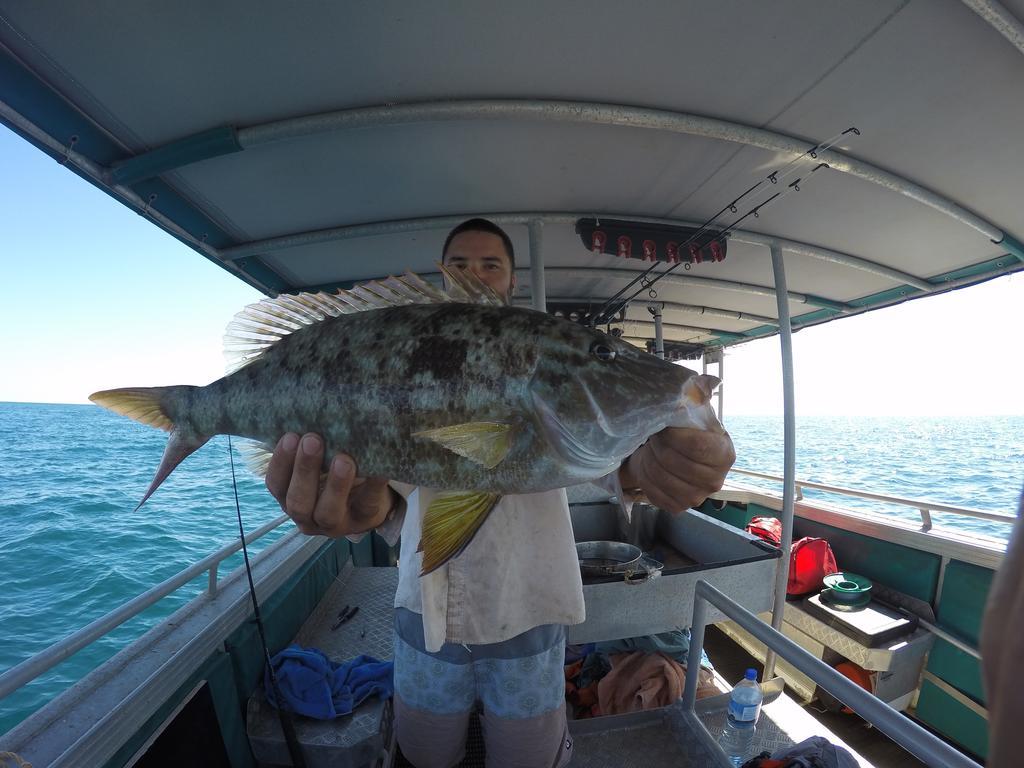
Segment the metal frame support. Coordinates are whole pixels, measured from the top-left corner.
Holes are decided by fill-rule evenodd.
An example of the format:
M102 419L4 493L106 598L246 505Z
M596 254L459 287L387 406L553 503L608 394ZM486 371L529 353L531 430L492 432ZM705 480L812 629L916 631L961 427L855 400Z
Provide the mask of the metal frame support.
M777 576L771 626L777 631L781 630L784 613L792 544L795 495L795 401L791 323L787 295L787 285L782 250L778 243L773 243L770 247L779 319L783 390L784 420L784 467L781 554ZM773 677L776 663L776 653L768 648L765 663L765 679Z
M702 356L703 368L702 372L707 375L708 371L709 353L713 352L710 356L710 361L718 366L717 372L718 378L723 381L719 386L717 392L718 405L717 408L717 414L720 422L724 423L723 413L724 397L724 363L725 347L706 347ZM777 322L773 320L773 325Z
M961 0L965 5L975 12L1022 53L1024 53L1024 25L1004 6L995 0Z
M725 377L724 372L724 368L725 348L720 346L718 354L718 376L723 381L719 385L717 394L718 400L718 411L717 413L719 421L724 424L724 381Z
M777 631L768 627L757 617L702 579L695 586L693 614L688 661L688 669L697 669L700 663L710 603L769 648L772 655L777 652L797 669L838 698L884 734L928 765L946 768L980 768L978 764L869 692L863 689ZM694 713L698 674L686 676L682 701L683 713ZM766 667L763 680L773 677Z
M688 113L595 102L536 99L470 99L368 106L300 116L237 129L220 153L234 151L235 142L245 150L281 141L295 140L338 131L427 122L451 122L484 120L548 122L640 128L718 140L799 157L810 149L808 140L750 125ZM1003 237L1001 230L956 202L910 180L834 149L818 151L819 162L827 163L833 171L845 173L885 188L930 207L980 232L996 242ZM146 157L154 152L178 156L170 147L161 147L129 160L135 168L158 167L163 171L172 170L175 166ZM207 153L194 154L182 152L181 161L187 163L191 157L209 157ZM190 146L196 137L187 137L172 144ZM209 129L198 136L208 135Z
M543 221L539 219L529 220L528 226L530 257L530 276L533 309L546 313L546 304L545 267L542 247L543 231Z
M664 360L665 352L663 326L662 307L659 303L648 305L648 310L654 319L655 335L655 355Z

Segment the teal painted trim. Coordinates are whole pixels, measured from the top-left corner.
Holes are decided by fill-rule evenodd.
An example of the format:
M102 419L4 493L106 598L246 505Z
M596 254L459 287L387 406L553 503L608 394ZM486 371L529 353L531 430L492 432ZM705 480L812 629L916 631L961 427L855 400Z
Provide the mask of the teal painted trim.
M973 265L939 275L930 279L930 282L940 287L942 283L968 277L982 276L986 274L1013 265L1013 260L1004 256L992 259Z
M927 670L983 706L986 702L981 673L980 662L974 657L940 638L936 638L935 643L928 657Z
M929 603L934 602L941 560L939 555L916 550L909 547L804 518L797 517L794 521L794 541L805 536L822 538L829 542L840 568L856 573Z
M255 768L256 762L251 749L246 731L244 703L238 699L234 683L233 672L230 656L223 652L216 652L200 665L196 670L118 750L103 768L123 768L156 732L201 680L206 681L216 718L215 726L220 730L220 740L232 768ZM201 741L204 734L198 734L197 738Z
M891 289L852 301L851 304L858 308L868 308L877 304L881 304L923 293L921 290L907 285L903 285L898 287Z
M727 503L722 509L716 509L710 498L698 509L701 513L737 528L743 530L754 516L768 516L777 517L778 513L753 503L743 504L732 502Z
M1005 248L1009 254L1013 255L1018 261L1024 262L1024 243L1022 243L1008 234L1004 233L1002 240L997 243Z
M372 536L365 536L358 542L348 542L349 553L353 563L357 567L370 567L374 565L374 554L373 549Z
M73 150L99 165L107 167L123 155L123 150L89 121L8 54L0 50L0 97L20 114L50 136L69 143L72 136L78 137ZM178 195L173 189L158 180L132 188L145 201L154 195L152 207L200 241L205 236L206 242L217 248L237 244L228 234ZM69 169L124 204L109 188L68 164ZM62 159L60 154L26 137L29 141L55 159ZM10 127L24 137L14 126Z
M99 166L106 169L124 157L124 150L9 53L0 49L0 99L46 134L68 144L75 135L74 151ZM197 240L219 249L238 244L233 238L196 207L159 179L152 178L130 186L143 200L152 200L151 207ZM291 290L292 286L279 275L261 262L255 261L251 271L241 267L251 277L272 290L280 292ZM130 209L140 212L135 206L128 204L114 192L111 186L86 174L72 164L67 164L68 169ZM6 121L0 121L31 144L59 162L62 158L62 153L40 143ZM177 237L186 245L224 269L223 263L198 249L193 242Z
M227 247L235 242L231 236L197 209L181 197L161 179L150 179L133 185L129 187L144 200L150 202L149 207L176 224L195 238L215 248Z
M947 564L943 584L943 590L936 611L938 625L975 647L979 645L985 603L995 575L992 569L957 560L952 560Z
M275 271L264 264L262 260L255 256L251 256L234 262L238 267L261 283L267 286L277 293L282 293L294 291L295 287L285 280Z
M74 150L101 165L108 165L122 155L123 151L106 134L85 118L54 91L44 84L7 51L0 47L0 98L16 112L65 145L69 144L72 136L78 137ZM60 154L26 136L13 126L4 122L14 131L53 158L61 160Z
M983 279L988 275L995 277L1000 276L995 273L1013 264L1009 256L1002 256L963 268L938 275L928 279L936 288L941 290L943 284L970 277L978 277ZM866 310L906 299L918 298L928 294L923 291L910 285L901 285L888 290L853 300L846 306L860 310ZM830 309L825 309L803 314L792 318L792 326L794 330L833 318L837 312ZM1024 261L1024 244L1006 235L1000 244L1007 248L1009 254ZM778 327L769 325L761 325L745 332L745 339L768 337L778 333Z
M327 543L282 586L263 602L261 608L269 651L274 654L292 642L299 629L319 602L349 558L348 543L346 539L337 539ZM239 626L224 642L224 648L231 656L238 699L244 703L262 681L264 656L254 619L250 618Z
M746 333L740 333L742 334L717 331L713 335L718 339L725 343L735 343L741 341L749 340L751 337Z
M795 330L799 330L803 325L836 316L840 310L826 309L822 309L816 311L796 316L791 319L791 327ZM755 338L768 337L778 333L778 327L771 325L762 325L749 330L744 333L746 338Z
M941 690L928 679L922 683L915 716L920 720L985 762L989 747L987 722L980 716Z
M132 184L196 162L244 150L238 141L236 129L230 127L221 127L199 133L164 145L156 149L115 163L111 172L113 182L119 184Z
M808 304L837 312L841 312L849 310L852 306L846 303L823 298L809 294L805 294L806 300Z

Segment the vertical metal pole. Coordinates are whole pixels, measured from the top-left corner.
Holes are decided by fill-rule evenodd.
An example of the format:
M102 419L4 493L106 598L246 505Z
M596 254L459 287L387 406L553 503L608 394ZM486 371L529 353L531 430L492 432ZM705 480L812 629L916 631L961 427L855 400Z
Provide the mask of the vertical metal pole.
M718 420L724 424L723 399L724 383L719 385L718 392ZM724 372L724 367L725 347L720 347L718 353L718 362L719 366L718 375L720 379L724 382L725 377Z
M778 569L771 625L775 630L781 630L784 612L792 541L795 493L795 403L791 324L788 304L786 279L781 247L776 242L770 246L779 319L783 382L784 420L784 474L781 546L781 558ZM775 675L776 653L768 648L763 679L767 680Z
M531 289L533 309L546 313L546 292L544 268L544 261L542 247L543 221L535 218L528 223L529 240Z
M692 711L694 707L707 620L708 602L700 592L699 582L694 594L694 605L691 623L690 636L687 664L687 673L684 680L684 689L682 698L683 710ZM690 670L699 670L691 675Z
M665 359L665 354L663 330L662 304L649 305L648 309L654 319L655 329L655 352L658 358Z

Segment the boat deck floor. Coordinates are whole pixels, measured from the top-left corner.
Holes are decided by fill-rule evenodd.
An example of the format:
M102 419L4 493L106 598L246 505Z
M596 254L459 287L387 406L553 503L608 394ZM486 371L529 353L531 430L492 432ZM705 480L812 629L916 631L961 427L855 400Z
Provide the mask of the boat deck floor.
M679 706L659 710L572 722L570 727L575 739L573 766L593 766L709 766L716 762ZM363 652L381 658L391 658L392 603L397 577L396 568L345 568L294 640L303 646L322 648L331 658L342 660ZM803 707L783 692L765 701L755 748L773 750L818 734L853 751L861 768L882 768L924 765L854 715L823 713ZM371 699L349 719L327 722L299 718L296 730L309 766L360 765L369 752L395 747L385 734L390 731L390 707ZM258 691L250 700L247 728L259 765L290 765L277 717ZM717 681L722 691L741 678L746 667L761 668L742 648L712 626L707 629L706 646L718 674ZM724 725L726 695L698 701L698 714L709 732L716 735ZM478 718L472 717L463 768L484 766L484 746ZM338 613L346 605L358 605L362 607L354 620L332 631ZM397 750L394 766L411 766Z
M819 710L815 702L805 707L784 693L789 706L779 707L779 717L785 720L785 727L794 743L810 736L820 735L846 747L855 754L863 768L917 768L925 765L857 715ZM754 668L763 674L763 665L723 632L712 626L706 629L705 647L718 673L729 681L739 681L747 668Z

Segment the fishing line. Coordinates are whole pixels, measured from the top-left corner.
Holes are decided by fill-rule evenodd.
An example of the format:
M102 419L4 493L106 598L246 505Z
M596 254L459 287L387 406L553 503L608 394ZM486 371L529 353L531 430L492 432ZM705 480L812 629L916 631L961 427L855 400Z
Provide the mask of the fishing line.
M280 689L277 677L272 663L256 593L248 554L240 509L233 456L231 436L228 435L229 458L235 504L244 561L258 634L261 642L275 697L278 703L277 710L292 764L297 768L305 768L305 762L296 734L294 720Z
M848 134L860 135L860 130L853 126L815 145L780 168L771 172L729 203L698 227L697 231L677 247L680 251L709 231L710 226L727 211L737 212L737 204L746 197L767 182L776 185L796 171L798 165L807 158L817 159L818 153L830 149L844 136ZM615 301L640 280L641 283L654 270L659 262L655 262L643 272L635 277L601 306L590 322L591 327L607 322L630 300L644 290L648 289L654 281L647 282L628 300L619 304L612 312L607 311ZM760 209L775 196L756 208ZM717 236L722 236L725 232L720 232ZM732 228L739 222L734 222Z
M775 193L735 220L727 227L719 233L718 237L726 237L743 221L750 216L759 217L761 210L778 199L794 191L799 192L801 182L806 183L805 177L800 177L788 185L786 189ZM628 298L622 300L612 314L616 313L634 299L645 290L652 290L652 286L686 262L677 262L663 272L659 273L652 279L648 280ZM829 167L827 163L820 163L806 175L807 180L818 170Z

